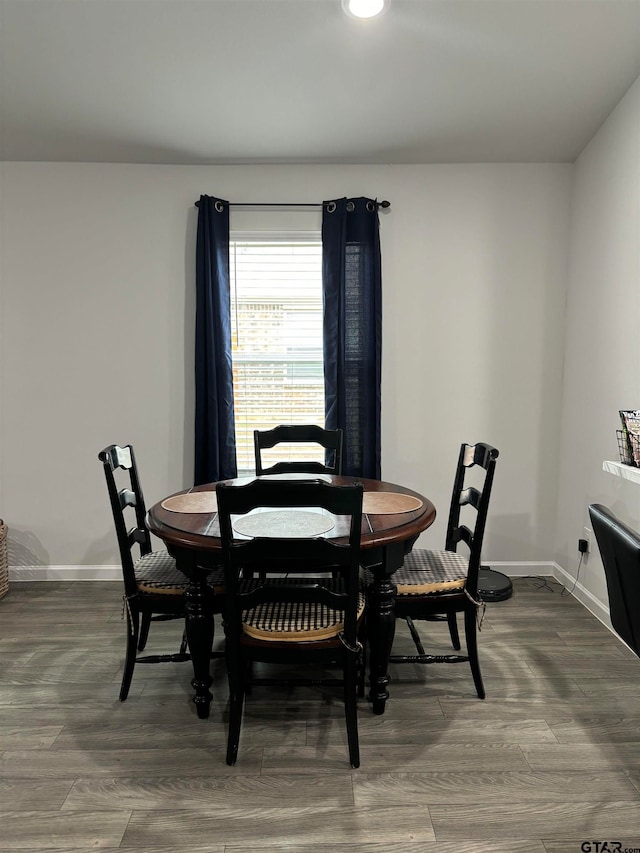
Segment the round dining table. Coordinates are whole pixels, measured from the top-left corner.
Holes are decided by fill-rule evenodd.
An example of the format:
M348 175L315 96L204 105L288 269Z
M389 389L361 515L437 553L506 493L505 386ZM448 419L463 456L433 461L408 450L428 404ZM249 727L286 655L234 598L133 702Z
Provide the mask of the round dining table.
M362 484L364 488L361 542L361 564L371 572L372 580L368 593L367 635L369 647L369 697L374 714L383 714L388 696L388 666L395 629L394 605L396 589L392 574L402 565L405 555L412 547L419 534L435 522L436 509L429 499L411 489L389 482L338 475L313 475L312 479L322 479L336 485ZM177 567L188 579L185 591L186 630L193 666L196 710L200 718L208 717L212 695L209 689L212 681L209 671L214 635L214 611L220 611L206 577L221 561L221 543L214 482L175 493L152 506L146 515L149 530L161 539L175 559ZM340 539L347 531L336 525L322 535ZM285 474L264 477L308 479L309 476ZM241 484L257 478L244 477L225 482Z

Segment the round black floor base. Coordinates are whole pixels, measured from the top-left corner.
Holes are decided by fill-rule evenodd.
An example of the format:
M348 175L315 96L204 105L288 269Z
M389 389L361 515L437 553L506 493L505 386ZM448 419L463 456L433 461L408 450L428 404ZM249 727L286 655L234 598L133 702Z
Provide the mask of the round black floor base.
M513 593L513 587L512 582L508 576L494 570L482 566L479 571L478 580L478 594L480 599L486 602L495 602L509 599Z

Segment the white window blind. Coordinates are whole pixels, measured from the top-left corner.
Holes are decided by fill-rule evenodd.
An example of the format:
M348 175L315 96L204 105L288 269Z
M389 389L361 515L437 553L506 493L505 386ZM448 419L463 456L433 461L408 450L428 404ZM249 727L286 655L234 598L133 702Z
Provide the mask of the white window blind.
M322 331L322 286L321 275L322 247L319 239L294 239L236 240L232 239L230 245L232 348L237 461L239 472L254 471L253 431L268 429L279 424L311 423L324 425L324 385ZM271 451L266 463L297 458L323 460L322 452L316 445L311 456L308 448L283 448Z

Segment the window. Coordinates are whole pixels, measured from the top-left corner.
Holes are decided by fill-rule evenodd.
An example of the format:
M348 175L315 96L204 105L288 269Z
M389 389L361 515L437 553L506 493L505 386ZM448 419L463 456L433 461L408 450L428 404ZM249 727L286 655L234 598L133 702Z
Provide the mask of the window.
M281 237L272 235L267 239L235 239L232 234L230 245L231 312L236 444L238 471L242 473L254 470L253 429L269 429L281 423L314 423L324 426L324 388L322 322L322 247L319 236ZM287 447L274 451L268 462L296 458ZM308 448L298 448L299 458L324 460L322 451L316 447L311 457Z

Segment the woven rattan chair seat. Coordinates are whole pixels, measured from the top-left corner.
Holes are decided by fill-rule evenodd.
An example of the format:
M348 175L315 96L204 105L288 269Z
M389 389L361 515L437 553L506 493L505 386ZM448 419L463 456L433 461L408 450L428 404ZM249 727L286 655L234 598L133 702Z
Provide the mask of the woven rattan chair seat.
M183 595L187 581L186 577L176 568L175 559L166 552L158 551L149 554L139 559L134 566L138 592L159 595ZM224 593L224 575L222 569L212 571L207 580L209 586L213 588L216 593L220 594Z
M462 591L466 581L468 565L468 559L454 552L434 550L423 550L417 549L406 555L403 566L393 575L393 581L397 586L397 596L424 595Z
M344 629L343 613L319 603L285 602L276 601L264 603L244 612L242 619L244 633L253 638L266 641L293 642L326 640L338 636ZM365 596L360 592L358 604L358 620L362 616L365 606Z

